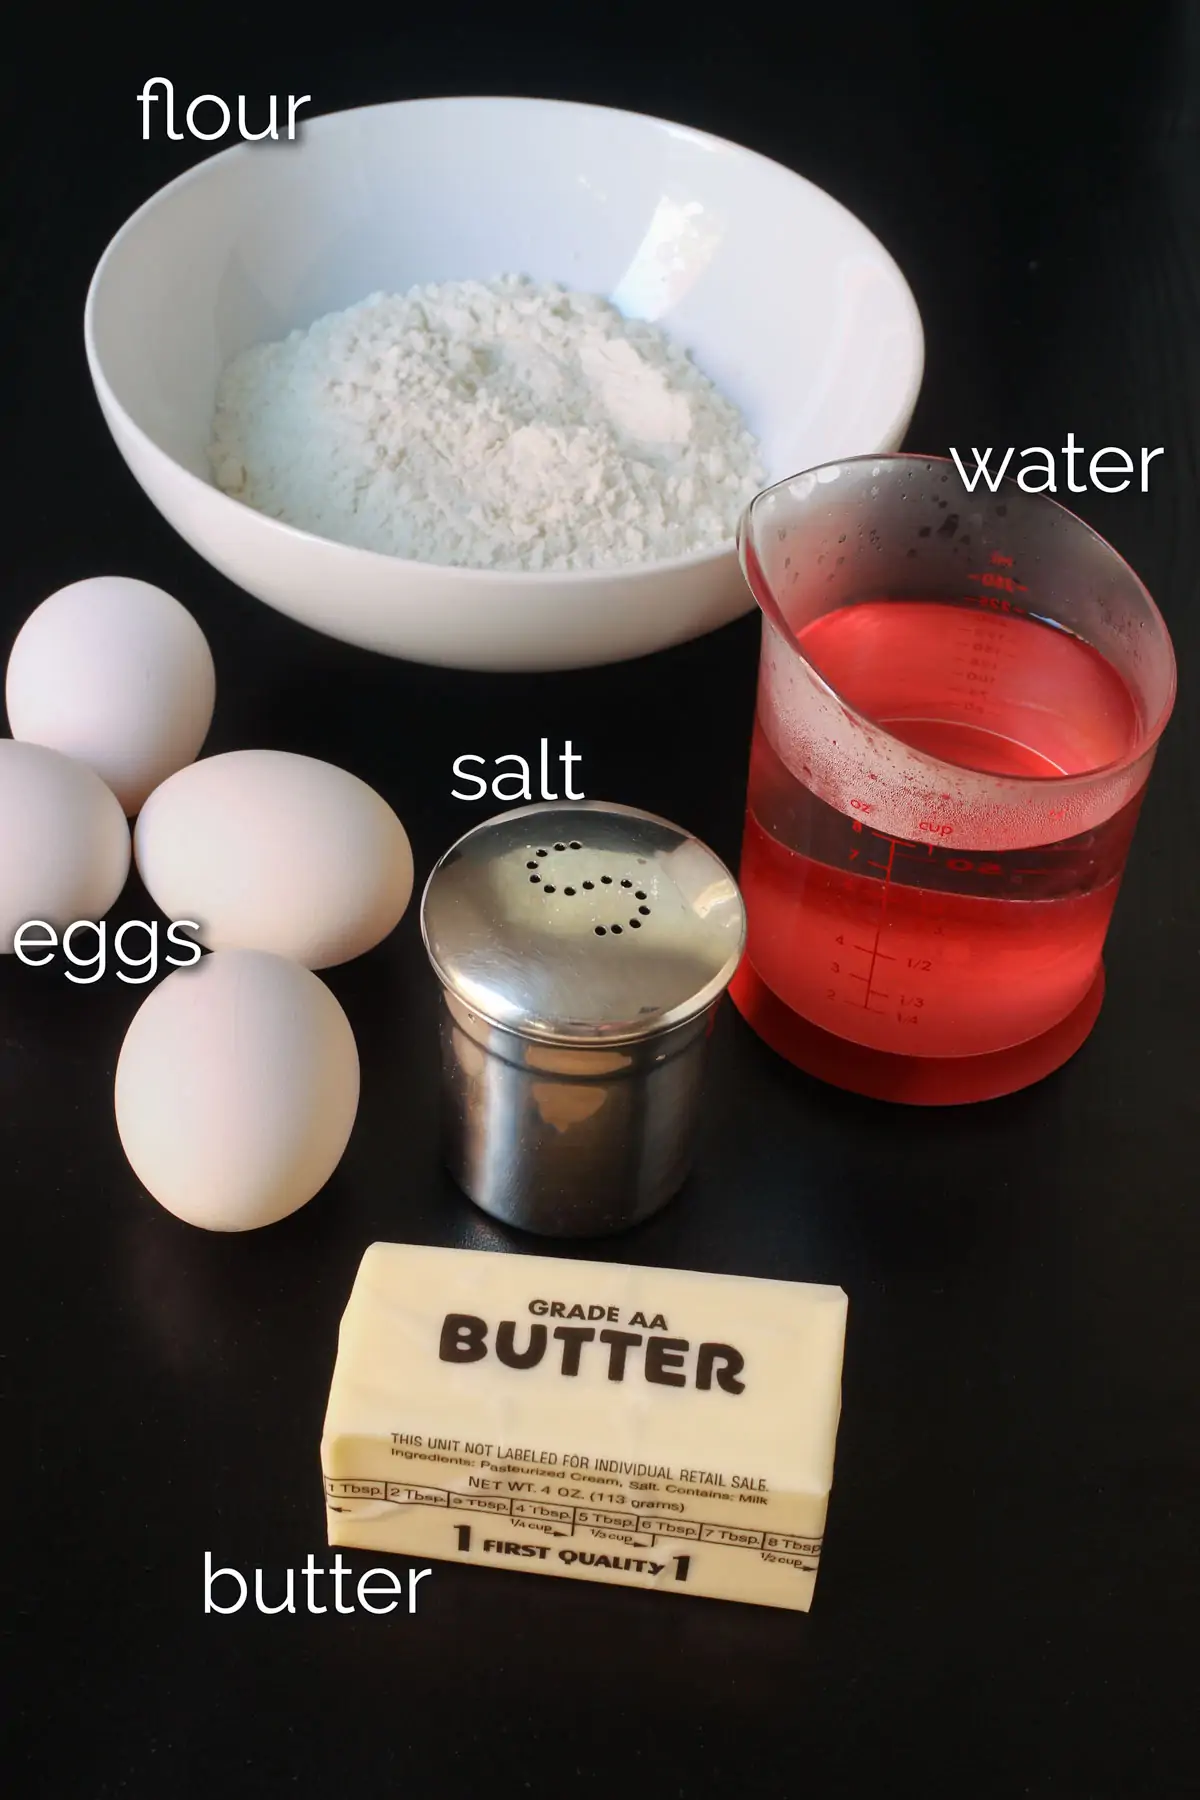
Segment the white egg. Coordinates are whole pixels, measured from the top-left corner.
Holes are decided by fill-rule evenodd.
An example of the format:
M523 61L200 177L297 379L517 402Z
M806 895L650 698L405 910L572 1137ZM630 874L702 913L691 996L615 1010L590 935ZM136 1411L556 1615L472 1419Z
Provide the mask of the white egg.
M136 1176L163 1207L185 1221L209 1230L244 1231L271 1224L303 1206L323 1187L341 1160L355 1121L359 1092L359 1061L352 1029L337 999L314 974L285 959L255 951L229 949L174 972L150 993L132 1020L120 1053L115 1080L115 1120L122 1145Z
M201 942L212 949L239 947L269 950L315 969L336 965L364 953L389 934L403 915L412 892L413 864L409 841L399 818L376 792L352 774L323 762L287 752L248 750L213 756L176 773L149 798L136 825L134 844L137 866L148 891L167 917L195 921Z
M129 827L117 798L91 769L49 748L0 738L0 953L12 953L14 935L20 926L38 919L60 931L76 920L100 921L119 897L129 873L131 852Z
M154 787L198 756L211 723L215 697L215 674L210 648L198 625L185 608L160 588L133 578L97 577L68 585L42 602L26 621L15 641L6 672L6 705L13 738L54 748L90 766L112 789L127 814L133 816Z

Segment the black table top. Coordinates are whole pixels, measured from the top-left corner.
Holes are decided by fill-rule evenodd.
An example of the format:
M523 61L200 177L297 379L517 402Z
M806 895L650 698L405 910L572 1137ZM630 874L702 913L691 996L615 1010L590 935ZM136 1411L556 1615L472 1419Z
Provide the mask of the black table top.
M573 739L588 791L676 818L736 861L756 663L757 621L625 668L540 677L483 677L388 662L311 634L237 592L172 535L119 461L90 392L79 329L86 281L106 240L137 203L204 152L198 144L142 143L134 97L150 74L172 75L181 93L312 93L312 112L429 92L537 92L647 110L745 141L824 185L881 236L911 281L927 327L927 375L908 446L944 454L950 444L1163 446L1148 494L1080 495L1077 508L1135 565L1163 607L1179 653L1183 696L1161 751L1109 941L1109 993L1096 1031L1070 1065L1034 1089L975 1109L908 1112L826 1089L777 1060L726 1008L697 1171L677 1204L630 1236L562 1253L839 1283L851 1297L843 1413L826 1551L810 1616L436 1564L416 1616L203 1616L202 1556L274 1579L325 1548L317 1449L338 1321L362 1247L375 1238L536 1249L490 1226L438 1165L433 993L412 908L390 941L328 977L360 1039L363 1103L348 1155L324 1194L284 1224L240 1239L206 1235L175 1221L141 1193L111 1122L114 1061L138 995L113 980L83 991L7 958L0 972L0 1186L8 1228L2 1344L8 1387L5 1557L17 1675L4 1696L12 1792L71 1797L430 1792L880 1794L904 1774L937 1795L1166 1796L1185 1791L1196 1575L1197 1359L1197 718L1200 419L1200 58L1196 8L1162 4L1129 28L1080 36L1015 16L972 25L950 7L784 9L734 20L714 39L702 11L395 16L315 28L211 10L139 32L106 10L59 42L48 11L14 106L3 311L9 449L0 651L47 592L91 573L122 572L162 584L192 608L215 649L220 696L209 748L288 747L345 765L382 790L410 828L419 873L485 809L450 799L452 758Z

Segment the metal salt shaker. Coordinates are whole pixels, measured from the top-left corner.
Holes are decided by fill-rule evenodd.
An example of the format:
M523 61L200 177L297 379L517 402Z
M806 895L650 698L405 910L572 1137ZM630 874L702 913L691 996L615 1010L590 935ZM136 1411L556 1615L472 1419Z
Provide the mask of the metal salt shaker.
M441 1034L446 1161L457 1182L480 1208L508 1225L551 1236L590 1236L620 1231L650 1216L676 1193L688 1171L700 1109L708 1040L718 1004L744 950L745 914L737 884L725 866L696 837L656 816L612 803L533 804L475 826L442 857L427 883L420 913L425 946L443 989Z

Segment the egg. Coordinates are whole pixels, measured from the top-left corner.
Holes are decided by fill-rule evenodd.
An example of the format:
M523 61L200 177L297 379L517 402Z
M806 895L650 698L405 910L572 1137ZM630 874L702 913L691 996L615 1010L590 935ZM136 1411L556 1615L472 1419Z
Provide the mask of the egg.
M252 950L223 950L169 975L150 993L135 1015L122 1045L115 1077L115 1116L121 1144L139 1181L166 1210L196 1227L237 1233L272 1224L302 1207L324 1186L342 1158L355 1121L359 1094L359 1059L351 1026L335 997L318 977L289 960Z
M403 915L412 892L413 864L409 841L399 818L376 792L352 774L324 762L288 752L243 749L205 759L173 775L146 801L134 833L135 860L148 892L170 919L194 921L200 941L213 950L238 947L271 951L315 969L336 965L364 953L388 935Z
M99 921L115 903L127 880L131 855L129 827L117 798L93 770L43 746L0 738L0 953L12 953L18 927L38 919L61 931L75 920Z
M50 747L90 766L113 791L127 815L133 816L156 786L197 757L211 724L215 698L215 673L209 645L196 622L180 603L158 587L137 579L108 576L79 581L52 594L29 616L16 638L7 667L6 702L10 729L15 739Z

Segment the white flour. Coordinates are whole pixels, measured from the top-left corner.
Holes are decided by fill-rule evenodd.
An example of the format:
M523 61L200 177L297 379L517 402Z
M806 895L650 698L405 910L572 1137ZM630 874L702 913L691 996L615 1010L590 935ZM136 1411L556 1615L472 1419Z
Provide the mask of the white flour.
M402 297L377 294L278 343L251 348L228 365L219 383L211 459L217 486L260 511L337 541L424 562L504 569L582 569L645 562L718 546L732 537L740 510L764 481L758 446L735 408L657 326L625 319L604 299L510 276L419 287Z

